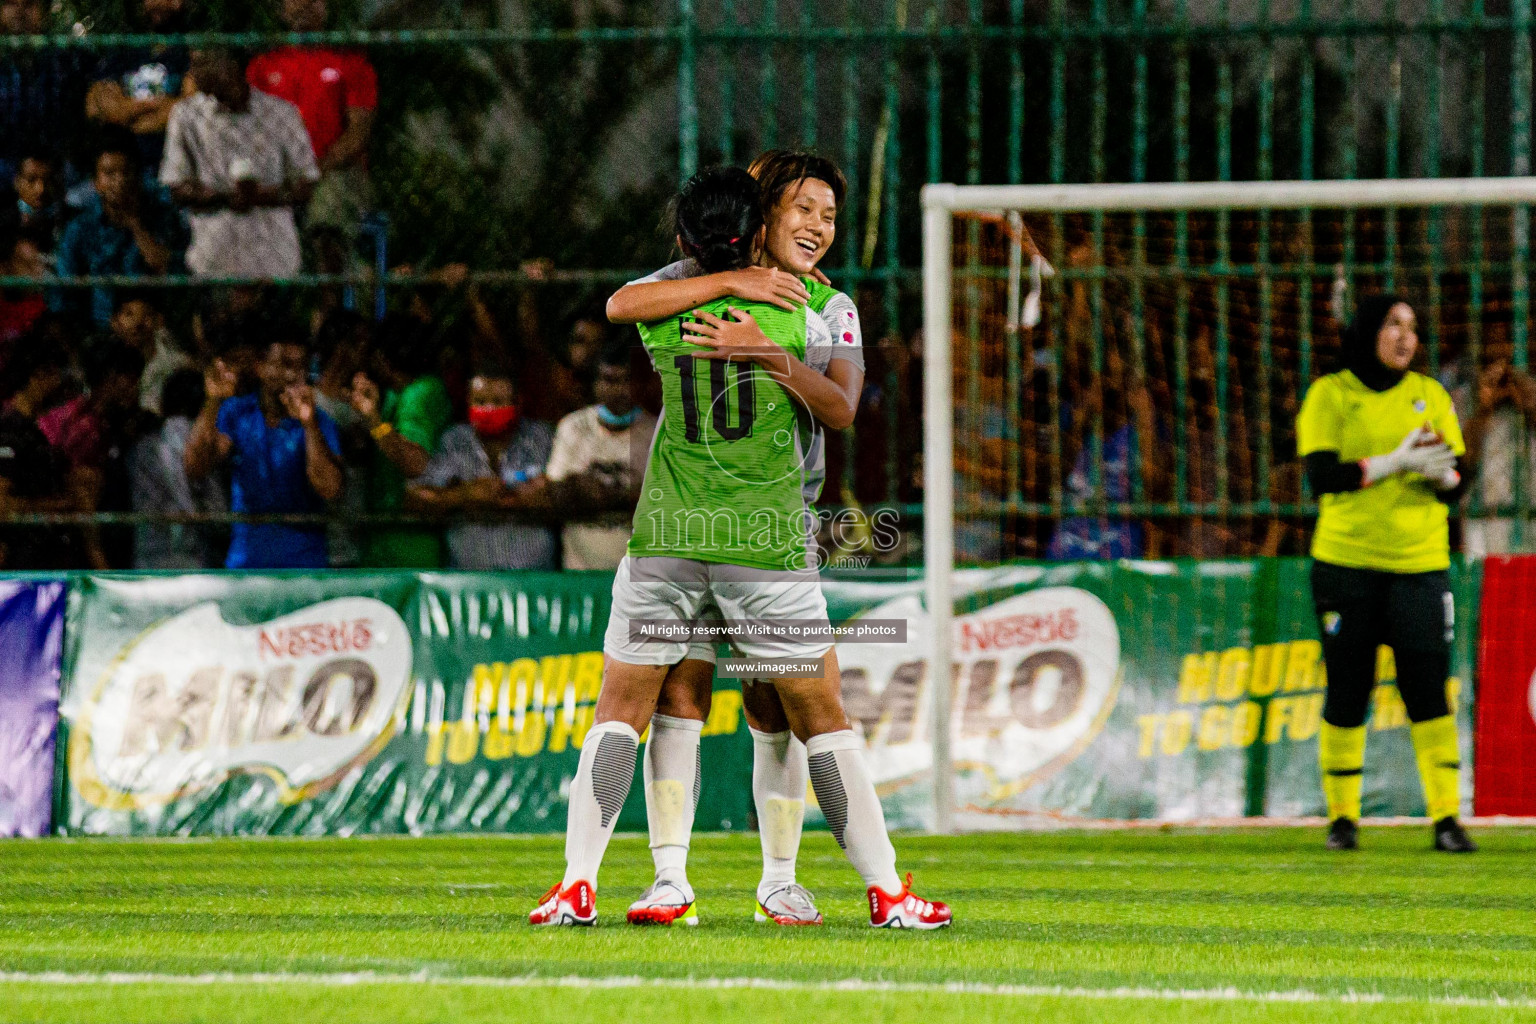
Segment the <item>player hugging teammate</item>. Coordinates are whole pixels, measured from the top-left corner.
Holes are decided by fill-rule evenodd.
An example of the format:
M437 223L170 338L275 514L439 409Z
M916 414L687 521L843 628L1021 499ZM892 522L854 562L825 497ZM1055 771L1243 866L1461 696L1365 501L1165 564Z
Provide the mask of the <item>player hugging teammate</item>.
M1327 675L1319 754L1330 823L1327 847L1350 851L1358 846L1367 710L1376 679L1377 647L1390 644L1395 654L1398 688L1406 709L1437 850L1469 853L1477 848L1458 822L1460 764L1456 725L1445 695L1455 611L1449 585L1448 505L1460 495L1463 483L1457 459L1466 451L1450 397L1436 380L1408 370L1417 349L1416 321L1411 305L1393 295L1364 299L1344 338L1344 370L1319 379L1307 392L1298 420L1298 448L1321 508L1313 539L1311 580Z
M634 321L663 383L663 412L655 434L627 556L617 570L605 647L604 681L569 797L565 874L530 915L531 924L592 924L598 868L631 783L639 734L651 725L644 777L658 880L630 910L633 923L697 922L695 900L684 866L699 785L699 732L710 689L713 645L645 638L647 623L697 622L713 609L728 623L827 623L827 609L817 573L816 514L808 505L820 488L820 427L850 424L863 376L858 355L833 359L840 346L857 353L857 315L847 298L808 276L831 243L843 178L829 162L802 154L771 153L754 164L758 179L734 167L704 170L686 182L676 201L675 230L686 260L625 288L610 301L610 318ZM902 880L862 747L843 710L837 658L829 639L803 640L781 634L733 636L732 643L745 658L820 662L820 674L760 681L747 688L746 701L754 737L754 795L763 832L765 868L756 917L784 924L820 924L813 900L793 879L807 774L834 836L866 883L873 926L932 929L951 922L947 906L919 899Z

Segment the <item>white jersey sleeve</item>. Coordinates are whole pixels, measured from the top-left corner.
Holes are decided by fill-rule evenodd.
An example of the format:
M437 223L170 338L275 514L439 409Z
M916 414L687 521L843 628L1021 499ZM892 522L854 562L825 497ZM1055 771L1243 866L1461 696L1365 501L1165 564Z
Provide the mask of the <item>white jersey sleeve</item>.
M832 359L844 359L852 362L862 371L865 367L862 343L862 332L856 306L847 293L837 292L827 301L820 315L825 327L826 350L813 355L808 342L807 363L824 374Z
M692 258L687 258L668 265L644 277L626 283L629 284L641 284L675 280L683 280L704 275L703 269Z

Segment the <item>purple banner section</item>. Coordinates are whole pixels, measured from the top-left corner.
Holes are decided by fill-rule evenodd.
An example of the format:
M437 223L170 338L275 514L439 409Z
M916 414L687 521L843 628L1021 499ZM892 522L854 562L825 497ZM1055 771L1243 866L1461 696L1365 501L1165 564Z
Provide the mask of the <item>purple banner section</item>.
M35 837L48 834L51 818L66 585L65 581L28 581L0 580L0 837Z

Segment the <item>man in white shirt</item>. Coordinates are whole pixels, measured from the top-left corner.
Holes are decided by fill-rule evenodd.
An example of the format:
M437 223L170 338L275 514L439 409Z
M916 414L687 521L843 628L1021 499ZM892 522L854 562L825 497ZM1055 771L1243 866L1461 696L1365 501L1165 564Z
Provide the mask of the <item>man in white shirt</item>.
M308 201L319 175L309 138L297 107L272 95L252 90L245 80L242 61L229 49L211 48L192 52L190 72L200 91L177 104L170 116L160 177L178 202L191 212L192 240L185 259L192 274L204 276L288 277L298 273L302 256L292 208Z
M622 347L608 349L600 359L593 393L597 403L563 417L557 426L546 474L551 484L570 483L577 502L562 530L563 568L615 570L625 555L632 524L633 500L624 507L614 507L619 496L633 496L643 473L657 419L635 403L631 385L630 350ZM595 507L606 511L586 511Z

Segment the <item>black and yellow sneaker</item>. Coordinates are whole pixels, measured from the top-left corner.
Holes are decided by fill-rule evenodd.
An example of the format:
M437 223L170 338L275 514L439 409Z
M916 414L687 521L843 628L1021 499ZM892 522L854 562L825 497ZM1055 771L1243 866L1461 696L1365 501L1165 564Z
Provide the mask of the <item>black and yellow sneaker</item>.
M1353 819L1341 817L1336 819L1330 824L1325 847L1330 850L1343 851L1358 850L1358 825Z
M1448 816L1434 822L1434 849L1441 852L1460 853L1477 852L1478 845L1471 839L1455 817Z

